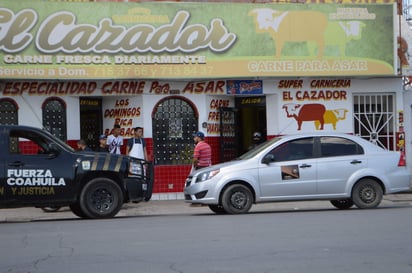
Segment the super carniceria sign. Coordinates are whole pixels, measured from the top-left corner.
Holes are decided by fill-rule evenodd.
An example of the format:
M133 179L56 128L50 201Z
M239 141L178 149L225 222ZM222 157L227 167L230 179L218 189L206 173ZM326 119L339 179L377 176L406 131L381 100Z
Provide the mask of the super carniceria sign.
M90 3L11 1L5 0L0 9L0 77L14 79L46 79L58 77L64 79L95 79L140 77L149 78L212 78L272 76L392 75L396 72L394 33L395 4L342 5L266 4L212 3L170 3L166 6L161 3Z

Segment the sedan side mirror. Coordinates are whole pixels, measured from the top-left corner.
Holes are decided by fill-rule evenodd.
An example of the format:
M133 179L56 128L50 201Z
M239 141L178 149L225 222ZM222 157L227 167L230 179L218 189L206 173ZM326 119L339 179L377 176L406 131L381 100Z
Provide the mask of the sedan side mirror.
M275 161L275 156L272 154L268 154L264 156L262 160L262 163L265 164L270 164L270 163Z

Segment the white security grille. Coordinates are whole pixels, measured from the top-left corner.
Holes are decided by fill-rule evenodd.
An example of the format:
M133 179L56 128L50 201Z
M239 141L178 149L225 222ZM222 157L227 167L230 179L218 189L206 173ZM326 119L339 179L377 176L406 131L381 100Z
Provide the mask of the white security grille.
M66 109L64 103L59 99L49 99L44 103L42 111L43 119L43 125L45 129L46 129L55 136L59 138L64 141L68 140L67 139L66 126Z
M358 94L354 96L354 128L355 134L360 136L379 146L388 150L396 150L396 140L395 119L396 115L395 96L394 94Z
M7 99L0 99L0 124L18 124L18 109L16 105Z

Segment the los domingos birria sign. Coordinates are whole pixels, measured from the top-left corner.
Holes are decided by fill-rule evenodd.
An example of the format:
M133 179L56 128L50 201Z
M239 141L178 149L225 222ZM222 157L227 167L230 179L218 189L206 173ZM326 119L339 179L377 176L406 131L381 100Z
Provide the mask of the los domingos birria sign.
M176 2L167 4L156 2L134 3L103 3L77 2L19 1L3 0L0 6L0 79L128 79L132 78L155 79L189 79L241 77L330 76L389 76L398 74L398 59L396 55L396 7L395 3L363 4L297 4L203 3Z

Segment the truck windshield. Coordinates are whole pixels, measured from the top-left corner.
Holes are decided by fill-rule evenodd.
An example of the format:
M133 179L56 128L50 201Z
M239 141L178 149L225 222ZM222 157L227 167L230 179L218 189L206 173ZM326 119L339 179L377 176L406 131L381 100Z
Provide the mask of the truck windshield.
M53 139L53 141L55 141L58 145L63 147L63 148L68 150L72 152L73 152L76 150L67 144L67 143L56 137L49 132L45 130L43 130L44 133L48 135L49 138Z

